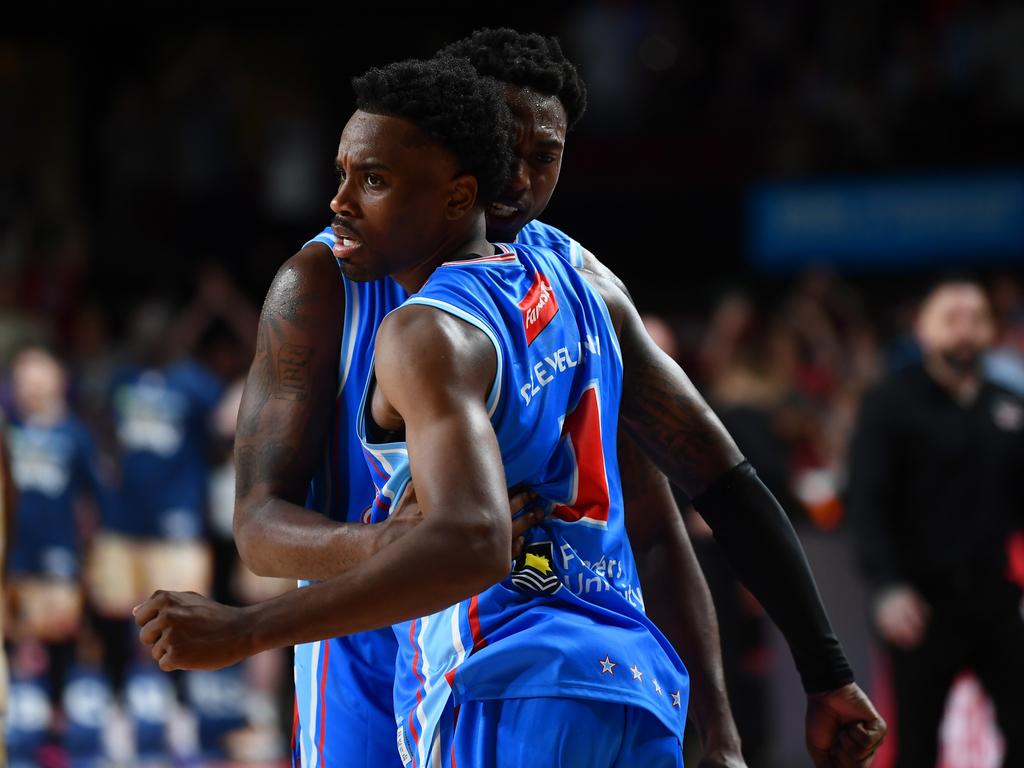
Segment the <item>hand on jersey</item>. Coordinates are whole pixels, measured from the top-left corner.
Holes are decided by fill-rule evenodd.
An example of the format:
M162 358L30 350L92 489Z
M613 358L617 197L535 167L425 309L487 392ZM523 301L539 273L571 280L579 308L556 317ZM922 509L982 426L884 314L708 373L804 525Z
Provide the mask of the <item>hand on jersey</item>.
M152 657L163 671L178 669L205 670L219 669L234 664L250 655L246 645L249 635L244 622L244 609L223 605L193 592L171 592L159 590L134 610L135 620L140 629L140 640L150 648Z
M821 693L808 695L808 705L806 717L806 735L808 750L816 768L867 768L871 763L875 752L883 740L887 726L866 696L856 684L852 683L841 688Z
M376 542L376 552L384 547L408 533L423 520L423 514L416 498L415 488L410 484L400 503L385 522L380 524L381 530ZM510 489L509 494L510 511L513 517L512 528L512 560L518 559L525 544L525 532L544 519L544 510L537 508L519 514L537 499L536 494L530 490Z

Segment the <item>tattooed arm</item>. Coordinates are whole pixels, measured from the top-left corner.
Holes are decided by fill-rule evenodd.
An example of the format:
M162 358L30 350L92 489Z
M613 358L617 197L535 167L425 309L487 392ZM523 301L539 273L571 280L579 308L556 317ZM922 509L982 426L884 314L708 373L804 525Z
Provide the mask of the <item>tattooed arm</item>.
M648 615L665 634L685 661L693 682L691 686L691 708L704 751L700 767L727 766L734 768L743 765L739 736L731 711L724 678L717 618L712 598L667 479L621 428L618 442L620 469L622 476L627 532L637 560ZM589 251L583 250L584 264L586 269L608 280L632 301L625 284Z
M282 265L267 294L259 322L256 351L245 385L238 419L235 452L237 478L234 532L239 554L250 569L261 575L310 579L330 578L371 554L378 531L369 526L340 524L302 506L314 467L322 455L337 385L338 358L344 317L344 293L335 258L323 245L313 242Z
M869 765L887 727L858 686L826 614L798 538L780 506L743 457L729 435L677 364L653 344L631 302L610 281L594 276L590 280L604 296L618 331L623 359L622 423L648 456L693 499L694 506L708 522L721 548L745 586L757 597L788 642L807 694L806 734L808 749L815 765Z

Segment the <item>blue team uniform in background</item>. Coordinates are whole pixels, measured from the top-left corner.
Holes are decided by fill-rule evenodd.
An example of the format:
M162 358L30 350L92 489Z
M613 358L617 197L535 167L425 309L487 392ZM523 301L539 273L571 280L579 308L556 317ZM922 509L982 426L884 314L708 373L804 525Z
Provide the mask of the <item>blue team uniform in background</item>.
M688 673L669 643L645 616L639 579L625 531L616 448L622 375L621 355L605 303L563 258L547 250L519 245L500 254L444 264L407 303L436 307L482 330L495 347L499 367L487 404L501 450L508 485L527 485L546 502L548 518L527 533L525 551L508 579L474 597L435 614L395 626L400 651L396 662L395 705L399 747L404 763L420 768L456 765L555 763L555 756L543 750L558 743L563 758L580 765L679 765L688 691ZM366 431L367 399L359 413L360 434L378 489L374 520L399 504L411 478L405 442L373 443ZM496 741L504 731L532 744L518 763ZM570 727L578 714L582 722L602 721L614 744L595 737L593 730Z
M397 643L390 628L295 647L296 727L293 739L293 765L311 768L325 764L381 768L400 765L394 734L393 689ZM322 462L311 483L306 505L342 522L370 522L375 491L354 425L372 363L373 341L381 320L408 297L404 290L390 278L365 284L348 280L339 270L339 290L344 293L345 313L339 363L338 387L331 427ZM583 265L581 245L556 229L535 220L520 232L518 241L552 248L575 266ZM330 226L304 245L318 241L330 249L336 241Z
M69 413L53 426L28 423L16 418L11 421L8 438L13 478L18 492L17 514L11 556L11 569L14 573L63 580L75 580L79 570L79 546L73 501L78 494L87 493L103 508L107 507L108 495L99 480L95 465L95 452L92 439L84 425Z
M211 413L222 396L223 388L219 380L199 362L184 360L160 369L131 370L117 376L112 385L112 399L118 442L121 453L122 476L117 514L105 518L103 527L132 537L167 540L193 540L203 535L208 483L207 441Z

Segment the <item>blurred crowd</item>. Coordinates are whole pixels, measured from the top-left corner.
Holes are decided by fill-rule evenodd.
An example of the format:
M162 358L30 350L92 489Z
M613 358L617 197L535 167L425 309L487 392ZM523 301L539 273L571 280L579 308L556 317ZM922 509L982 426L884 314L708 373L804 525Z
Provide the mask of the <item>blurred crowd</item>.
M13 317L2 340L0 399L10 476L17 498L8 565L6 637L10 670L7 747L11 765L94 765L111 758L116 764L165 764L168 759L271 761L284 755L291 712L290 662L285 652L262 655L237 668L217 672L162 675L138 643L131 610L157 588L192 590L235 604L269 597L290 585L253 576L240 565L231 536L234 493L232 446L243 375L252 354L257 314L222 268L211 266L199 272L195 297L183 307L165 298L147 298L134 307L123 335L109 334L109 314L100 306L83 312L72 336L62 338L57 325Z
M273 760L284 754L291 710L287 654L266 654L226 672L161 676L135 639L130 609L156 588L193 589L235 604L264 598L290 586L247 573L230 538L234 483L231 448L243 374L252 351L257 312L223 268L209 264L198 273L195 293L185 305L151 297L136 305L122 333L110 334L108 313L98 305L83 313L72 334L61 336L57 325L14 316L0 342L0 400L13 480L19 499L8 569L7 637L11 674L7 736L11 759L57 765L69 753L83 765L103 754L138 762L188 756L210 759ZM824 271L813 271L785 283L769 298L735 288L720 294L710 315L646 316L649 331L697 382L743 450L801 529L845 533L843 498L851 433L861 395L885 375L920 359L912 322L921 293L910 288L869 312L861 290ZM705 526L692 514L689 525L716 597L732 694L749 754L769 747L764 691L777 667L765 645L765 618L722 567ZM986 374L1024 395L1024 287L1011 275L996 275L987 286L1000 336L985 358Z

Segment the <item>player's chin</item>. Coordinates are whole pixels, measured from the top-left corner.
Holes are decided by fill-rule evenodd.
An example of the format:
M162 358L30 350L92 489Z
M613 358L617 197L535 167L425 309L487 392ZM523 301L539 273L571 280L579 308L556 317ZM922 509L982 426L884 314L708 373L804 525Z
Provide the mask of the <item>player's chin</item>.
M372 264L362 263L357 263L348 259L339 259L339 264L342 271L346 278L356 282L369 282L381 279L387 276L387 271L381 267Z
M490 242L499 243L514 243L519 232L528 221L525 215L519 214L511 218L498 216L488 211L486 215L487 236Z

